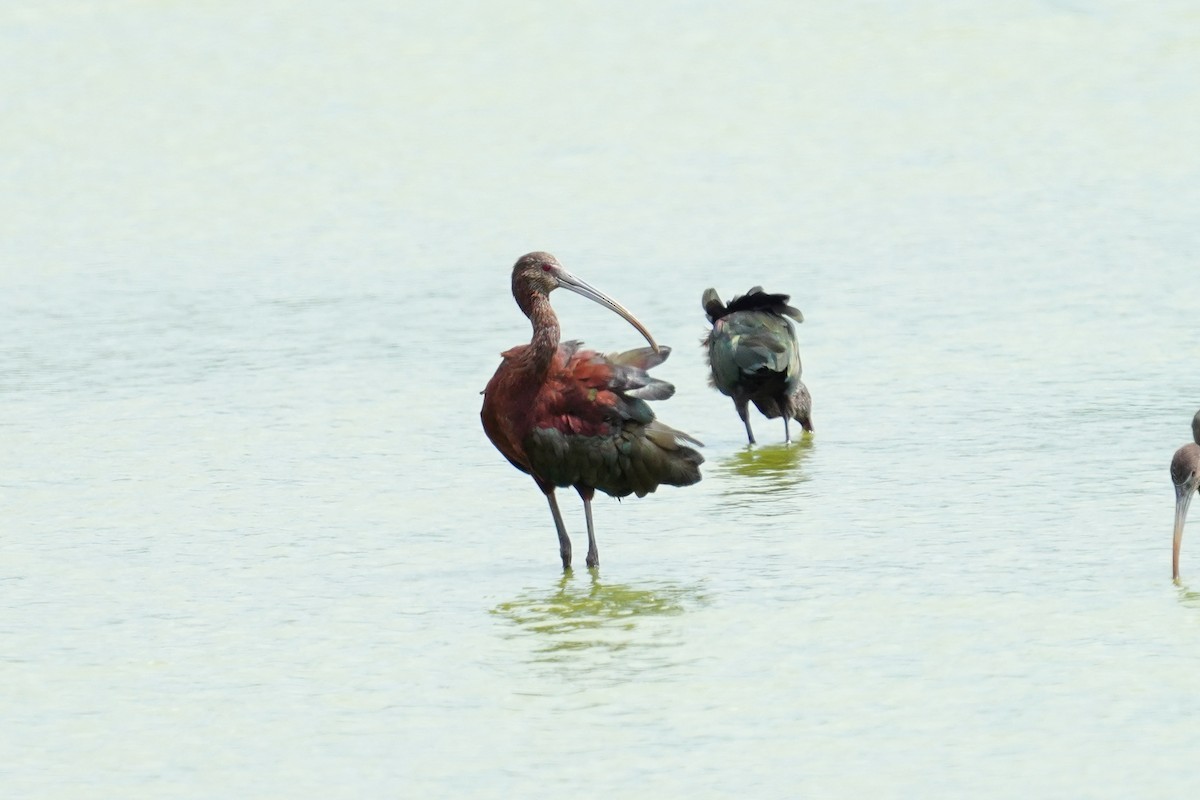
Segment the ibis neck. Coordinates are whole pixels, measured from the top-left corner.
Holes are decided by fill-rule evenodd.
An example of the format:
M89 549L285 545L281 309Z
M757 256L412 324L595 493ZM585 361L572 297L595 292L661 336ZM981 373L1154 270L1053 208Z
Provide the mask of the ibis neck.
M558 349L560 341L560 330L557 318L545 293L531 291L526 294L517 296L517 301L522 310L530 320L533 329L533 333L528 353L532 368L539 373L548 369Z

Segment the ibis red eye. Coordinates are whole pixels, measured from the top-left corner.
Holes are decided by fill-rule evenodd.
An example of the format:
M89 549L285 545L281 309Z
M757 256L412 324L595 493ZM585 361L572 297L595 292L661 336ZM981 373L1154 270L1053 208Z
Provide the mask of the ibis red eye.
M544 272L548 272L552 271L552 267L550 264L544 263L541 265Z

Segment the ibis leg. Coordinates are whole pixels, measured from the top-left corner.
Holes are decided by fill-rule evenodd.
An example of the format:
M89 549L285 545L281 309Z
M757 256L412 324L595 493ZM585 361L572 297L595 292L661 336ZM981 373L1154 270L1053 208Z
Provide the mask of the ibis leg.
M576 487L583 501L588 535L588 552L586 558L586 565L590 568L598 567L599 562L598 549L595 537L591 501L594 495L594 489L587 487Z
M785 414L783 417L785 429L785 443L790 443L789 419Z
M560 511L557 503L553 487L544 489L552 514L555 523L560 549L560 554L564 570L571 569L572 553L572 546Z
M754 444L755 440L748 417L748 400L744 398L739 398L734 400L736 409L745 426L749 443Z

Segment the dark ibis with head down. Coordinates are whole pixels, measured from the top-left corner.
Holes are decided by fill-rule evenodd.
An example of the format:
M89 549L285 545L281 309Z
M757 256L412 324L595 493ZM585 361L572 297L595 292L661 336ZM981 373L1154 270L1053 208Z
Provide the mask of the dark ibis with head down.
M1200 410L1194 416L1192 422L1193 442L1180 447L1174 454L1170 467L1171 476L1174 486L1176 499L1172 557L1172 566L1173 580L1178 581L1180 573L1179 566L1180 552L1184 526L1190 502L1200 483Z
M550 253L534 252L522 256L513 267L511 283L515 300L532 325L532 341L503 352L501 363L485 389L481 417L485 433L500 452L518 469L530 474L547 499L555 525L564 569L571 568L571 544L555 496L556 487L574 487L583 500L588 536L587 566L596 567L599 561L590 503L597 489L617 498L654 492L661 484L685 486L699 482L702 455L690 445L701 445L695 439L658 421L647 401L666 399L674 393L674 385L650 376L647 371L667 359L671 349L657 345L645 326L621 305L567 270ZM594 301L623 317L646 338L651 347L604 355L584 348L579 341L560 342L560 327L548 297L555 288L564 288Z
M801 364L797 339L791 320L803 322L803 313L788 304L789 295L765 293L759 285L743 295L737 296L726 306L714 288L709 288L702 295L702 305L713 327L704 340L711 372L710 382L720 392L732 398L737 412L744 424L750 445L756 442L748 415L748 405L751 401L768 419L784 417L785 441L790 441L789 420L796 419L805 431L813 431L811 415L812 401L808 389L801 380Z

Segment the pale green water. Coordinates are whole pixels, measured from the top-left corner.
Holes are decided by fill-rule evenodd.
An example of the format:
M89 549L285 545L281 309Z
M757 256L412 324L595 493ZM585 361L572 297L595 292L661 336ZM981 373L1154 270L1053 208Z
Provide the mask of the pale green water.
M0 681L0 791L7 797L1162 797L1200 789L1200 596L1200 533L1184 537L1184 587L1168 580L1173 499L1166 466L1200 404L1195 283L1200 244L1200 13L1190 3L810 4L147 3L13 3L0 10L0 179ZM596 501L601 571L560 574L551 520L539 492L492 449L478 425L479 393L505 349L529 335L507 289L513 259L541 248L630 307L675 354L657 372L680 388L659 415L707 443L704 482L637 501ZM713 284L727 296L757 283L789 293L807 317L800 334L818 434L787 449L778 423L754 420L762 446L748 451L731 403L704 385L700 291ZM575 296L554 297L566 333L607 351L639 344L632 328ZM580 504L566 491L561 501L578 550L584 539Z

